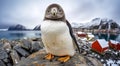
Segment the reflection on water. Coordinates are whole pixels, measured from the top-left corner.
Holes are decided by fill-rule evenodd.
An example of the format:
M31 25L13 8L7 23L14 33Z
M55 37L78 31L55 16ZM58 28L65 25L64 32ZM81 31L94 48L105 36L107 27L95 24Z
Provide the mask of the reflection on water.
M41 34L40 31L0 31L0 39L3 38L5 38L11 40L16 39L29 38L40 38ZM114 34L106 33L108 34L98 33L92 33L94 34L96 39L101 39L110 40L110 39L119 41L120 43L120 34Z
M25 35L25 33L10 33L11 36L20 37L26 36Z
M120 34L116 34L104 33L97 33L95 34L94 34L97 39L104 39L108 41L109 40L115 40L120 41Z
M0 39L3 38L12 40L14 39L18 39L27 38L25 37L30 38L39 38L41 36L40 31L0 31Z

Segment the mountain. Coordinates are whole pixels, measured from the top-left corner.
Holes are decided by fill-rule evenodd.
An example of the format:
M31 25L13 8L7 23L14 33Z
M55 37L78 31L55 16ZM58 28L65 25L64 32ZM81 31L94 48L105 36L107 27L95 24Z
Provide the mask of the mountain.
M37 25L33 30L42 30L40 29L41 25Z
M111 19L104 18L100 19L102 18L95 18L93 19L89 22L85 23L72 23L71 22L72 28L81 28L94 29L117 29L115 28L120 29L119 23L118 25L116 21L115 23L115 21Z
M7 29L9 30L27 30L25 26L18 24L17 25L11 26Z
M78 23L72 22L74 23L71 23L72 28L80 28L84 27L84 23Z
M112 29L119 28L120 27L119 24L116 24L118 23L111 19L104 19L96 18L92 20L89 24L89 28L94 29ZM91 23L91 24L90 25L90 23Z

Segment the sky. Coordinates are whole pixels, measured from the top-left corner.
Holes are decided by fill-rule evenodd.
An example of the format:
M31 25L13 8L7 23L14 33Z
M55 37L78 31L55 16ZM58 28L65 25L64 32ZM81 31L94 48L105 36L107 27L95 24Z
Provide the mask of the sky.
M90 22L92 19L100 17L98 18L105 18L112 19L118 23L119 25L120 23L120 0L0 0L0 27L4 27L4 28L8 26L6 25L19 24L26 26L26 27L31 29L38 25L40 25L40 24L43 20L46 8L51 4L53 3L57 3L57 4L61 5L61 6L65 12L66 19L71 23L75 22L78 23L83 23Z

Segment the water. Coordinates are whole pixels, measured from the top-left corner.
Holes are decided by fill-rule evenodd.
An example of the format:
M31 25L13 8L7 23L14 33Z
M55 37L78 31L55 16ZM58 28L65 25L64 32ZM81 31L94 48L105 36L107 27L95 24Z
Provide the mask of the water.
M104 33L98 33L94 34L95 38L98 39L105 39L106 41L111 40L115 40L120 42L120 34L116 34Z
M41 37L41 35L40 31L0 31L0 39L4 38L7 39L12 40L17 39L30 38L37 38ZM97 33L95 34L94 34L96 39L100 39L111 40L109 39L114 40L116 40L120 42L120 34L108 34L110 33L106 34L104 34L98 33L100 34Z
M0 39L5 38L6 39L13 40L17 39L30 38L39 38L41 36L40 31L0 31Z

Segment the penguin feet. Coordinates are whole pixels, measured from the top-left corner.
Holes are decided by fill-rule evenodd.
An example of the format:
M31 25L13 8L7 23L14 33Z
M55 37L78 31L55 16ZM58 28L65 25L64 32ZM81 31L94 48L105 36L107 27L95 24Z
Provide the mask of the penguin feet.
M60 58L58 58L58 61L63 62L67 62L70 58L70 56L68 55Z
M45 57L45 59L50 60L52 60L54 57L54 55L53 55L49 53L49 55L48 53Z

